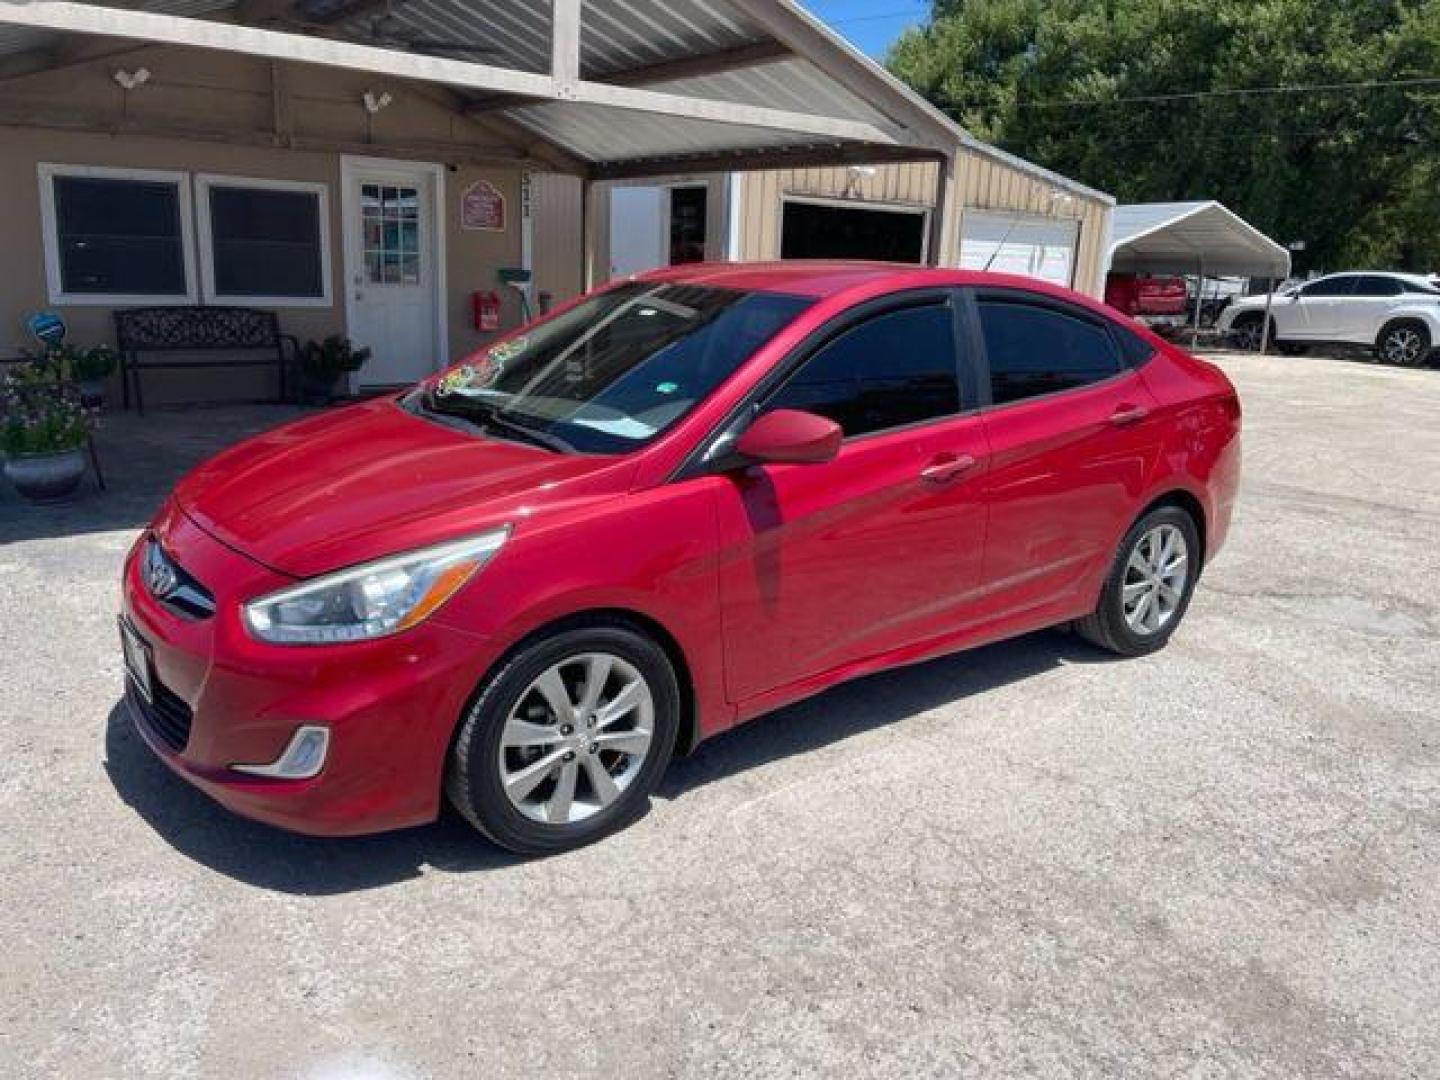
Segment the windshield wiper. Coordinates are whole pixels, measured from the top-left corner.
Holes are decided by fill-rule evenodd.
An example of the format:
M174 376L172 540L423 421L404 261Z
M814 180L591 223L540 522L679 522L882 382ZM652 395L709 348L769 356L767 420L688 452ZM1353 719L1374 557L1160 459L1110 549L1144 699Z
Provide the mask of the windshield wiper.
M496 406L471 398L457 397L453 403L432 392L426 395L426 407L439 414L458 417L473 422L484 431L502 433L516 440L560 453L576 454L574 447L564 440L548 432L542 431L501 415Z

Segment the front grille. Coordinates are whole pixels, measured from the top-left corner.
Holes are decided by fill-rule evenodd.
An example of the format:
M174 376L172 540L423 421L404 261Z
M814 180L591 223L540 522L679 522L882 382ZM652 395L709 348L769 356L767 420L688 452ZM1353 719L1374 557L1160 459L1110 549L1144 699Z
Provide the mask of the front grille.
M215 600L213 594L175 561L153 536L146 544L141 563L141 575L149 592L162 604L179 615L192 619L206 619L215 614Z
M169 747L177 752L183 751L188 743L194 713L186 703L151 675L153 701L146 701L132 680L127 678L129 698L150 730L155 734Z

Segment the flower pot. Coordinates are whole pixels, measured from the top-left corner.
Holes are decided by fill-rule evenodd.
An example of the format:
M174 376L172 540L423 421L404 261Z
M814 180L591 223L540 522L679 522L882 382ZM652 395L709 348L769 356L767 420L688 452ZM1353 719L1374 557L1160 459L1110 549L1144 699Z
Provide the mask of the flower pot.
M98 409L103 405L105 385L105 378L82 380L78 383L80 399L83 406L87 408Z
M318 373L307 371L302 373L301 385L302 403L307 404L327 405L335 399L335 391L341 377L340 373Z
M4 465L4 473L22 496L32 502L45 503L62 501L73 495L85 471L86 461L83 448L77 448L51 453L17 455L6 459Z

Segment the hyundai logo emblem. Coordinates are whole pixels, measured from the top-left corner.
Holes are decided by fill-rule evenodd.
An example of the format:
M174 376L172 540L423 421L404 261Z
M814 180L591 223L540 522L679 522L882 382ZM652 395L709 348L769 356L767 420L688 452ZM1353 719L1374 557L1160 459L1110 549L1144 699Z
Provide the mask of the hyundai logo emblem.
M158 544L151 543L145 568L146 583L152 594L161 599L167 597L178 586L178 578L175 570Z

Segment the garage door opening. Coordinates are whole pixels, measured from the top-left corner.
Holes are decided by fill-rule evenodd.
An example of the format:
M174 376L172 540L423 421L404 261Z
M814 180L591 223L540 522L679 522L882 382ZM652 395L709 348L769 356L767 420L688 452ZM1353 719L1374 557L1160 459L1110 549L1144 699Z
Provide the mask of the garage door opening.
M924 262L928 211L916 208L839 205L787 198L783 205L781 258L786 259L851 259L874 260L920 264Z

